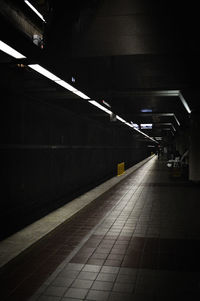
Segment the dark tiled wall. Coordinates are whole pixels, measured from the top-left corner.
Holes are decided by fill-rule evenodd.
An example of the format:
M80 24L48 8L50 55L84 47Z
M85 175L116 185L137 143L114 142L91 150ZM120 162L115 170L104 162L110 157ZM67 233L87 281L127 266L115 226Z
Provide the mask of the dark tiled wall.
M1 113L1 127L2 131L0 152L2 180L1 216L2 229L0 239L41 217L69 201L75 197L115 175L117 170L117 163L125 162L126 169L150 155L149 150L140 142L136 141L129 129L117 127L110 122L106 128L99 122L87 119L83 116L79 116L62 108L13 95L7 93L4 97L6 102Z

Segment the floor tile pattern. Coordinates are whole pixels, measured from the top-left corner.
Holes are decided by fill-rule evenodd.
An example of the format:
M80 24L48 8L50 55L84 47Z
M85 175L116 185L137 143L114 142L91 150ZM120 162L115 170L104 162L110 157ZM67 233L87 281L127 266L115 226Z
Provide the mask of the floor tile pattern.
M28 250L0 271L1 291L1 300L28 300L32 301L65 300L100 300L104 301L119 300L188 300L193 301L200 300L200 227L199 212L200 214L199 187L186 181L170 179L166 164L155 157L140 168L68 221L63 224L47 237Z

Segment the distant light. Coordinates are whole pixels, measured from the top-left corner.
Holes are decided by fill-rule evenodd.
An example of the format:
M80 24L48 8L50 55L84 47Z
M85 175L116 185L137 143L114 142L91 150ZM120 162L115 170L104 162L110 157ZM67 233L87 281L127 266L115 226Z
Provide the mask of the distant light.
M56 76L52 73L47 70L38 64L32 64L28 65L28 66L39 73L53 81L57 81L62 80Z
M154 137L155 139L159 141L162 140L162 137Z
M26 57L11 47L7 45L7 44L0 40L0 50L17 59L21 59L26 58Z
M159 125L171 126L176 133L176 130L173 124L174 123L159 123Z
M180 125L180 123L175 114L173 114L174 117L178 125L179 127Z
M158 143L158 142L146 134L135 127L133 127L132 123L133 122L129 123L118 115L116 115L116 118L123 123L132 128L136 131L144 136L146 137L144 138L147 138L153 141L154 142Z
M154 148L156 146L154 145L147 145L147 147Z
M128 122L125 123L125 124L130 127L133 128L132 124Z
M175 132L176 132L176 129L172 123L171 125L172 127Z
M102 103L108 107L111 108L111 105L105 101L103 100L102 99Z
M144 113L152 112L152 109L142 109L141 112Z
M152 129L153 124L149 124L151 123L147 124L140 124L141 129Z
M71 80L73 82L75 82L75 78L73 76Z
M97 102L93 100L91 100L88 102L102 110L103 111L111 115L112 113L112 112Z
M135 128L139 129L139 125L135 123L134 124L131 120L131 123L133 127L134 128Z
M73 93L84 99L88 100L91 98L89 97L80 91L76 90L74 91L73 92Z
M39 14L39 12L29 1L25 0L24 1L35 13L36 14L37 14L40 19L44 22L46 23L45 19L44 18L40 12Z
M189 114L191 114L191 110L188 104L181 93L180 91L179 93L179 97L186 110Z

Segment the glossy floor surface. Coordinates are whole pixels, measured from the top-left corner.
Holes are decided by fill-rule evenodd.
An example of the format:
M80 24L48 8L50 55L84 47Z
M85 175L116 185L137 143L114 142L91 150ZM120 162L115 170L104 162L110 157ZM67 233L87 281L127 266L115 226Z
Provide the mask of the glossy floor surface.
M154 157L107 192L60 226L21 255L0 270L1 281L0 300L16 300L20 301L29 300L47 301L70 300L97 300L101 301L122 300L135 300L139 301L148 300L185 300L196 301L200 299L200 187L180 178L171 178L166 163Z

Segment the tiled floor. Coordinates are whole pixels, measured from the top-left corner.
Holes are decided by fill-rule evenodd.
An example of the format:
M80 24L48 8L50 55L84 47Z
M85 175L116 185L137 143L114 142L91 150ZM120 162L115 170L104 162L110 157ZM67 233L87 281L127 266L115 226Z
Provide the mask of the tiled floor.
M87 300L107 301L116 300L134 300L139 301L148 300L186 300L195 301L200 300L200 188L184 180L170 179L166 164L155 157L130 175L119 184L100 197L27 251L1 270L0 279L1 283L0 300L28 301Z

